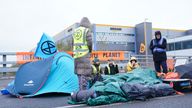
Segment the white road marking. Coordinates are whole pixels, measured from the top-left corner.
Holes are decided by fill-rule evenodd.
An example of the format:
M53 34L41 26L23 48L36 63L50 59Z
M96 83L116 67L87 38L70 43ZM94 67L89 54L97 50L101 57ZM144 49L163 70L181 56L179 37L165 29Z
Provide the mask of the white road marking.
M107 107L112 106L124 104L131 103L135 103L144 102L142 101L130 101L126 102L122 102L110 104L105 105L93 106L87 106L86 104L72 105L67 106L55 107L58 108L69 108L80 107L84 107L82 106L89 108L93 108L91 107L97 108L101 108L107 106ZM176 97L183 96L185 95L173 95L171 96L166 96L162 97L150 98L153 99L158 100L167 98L171 98Z
M86 106L86 104L80 104L78 105L71 105L67 106L55 107L58 108L71 108L83 106Z

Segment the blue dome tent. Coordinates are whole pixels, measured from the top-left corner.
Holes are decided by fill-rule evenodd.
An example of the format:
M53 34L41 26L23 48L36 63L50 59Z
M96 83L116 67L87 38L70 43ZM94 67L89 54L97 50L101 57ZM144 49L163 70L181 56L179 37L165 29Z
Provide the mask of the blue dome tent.
M69 93L80 90L79 89L78 78L76 74L74 72L74 59L69 55L66 53L60 52L53 56L39 61L27 63L21 66L18 71L17 71L15 80L8 85L7 90L8 90L10 94L17 96L28 97L30 97L46 93L54 93L52 92L61 93Z

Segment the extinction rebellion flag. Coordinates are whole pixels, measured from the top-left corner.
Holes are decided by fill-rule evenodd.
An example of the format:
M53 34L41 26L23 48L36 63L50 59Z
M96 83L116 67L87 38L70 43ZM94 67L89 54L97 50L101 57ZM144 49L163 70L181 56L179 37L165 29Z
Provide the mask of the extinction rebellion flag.
M35 57L46 58L53 56L57 51L57 49L54 41L51 37L44 33L43 34L38 44L34 55Z

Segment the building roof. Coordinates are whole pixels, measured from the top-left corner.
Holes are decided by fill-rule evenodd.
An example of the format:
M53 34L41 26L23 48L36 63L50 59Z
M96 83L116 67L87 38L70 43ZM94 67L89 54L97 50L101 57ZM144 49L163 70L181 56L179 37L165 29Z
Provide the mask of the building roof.
M151 28L154 30L165 30L176 31L183 32L187 30L181 29L172 29L160 28Z
M114 27L127 28L134 28L136 26L131 26L119 25L105 24L96 24L96 26L107 26ZM165 30L176 31L183 32L187 30L181 29L174 29L160 28L151 28L154 30Z
M114 27L127 28L134 28L134 26L130 26L118 25L105 24L96 24L96 26L109 26L107 27L111 26L109 27Z

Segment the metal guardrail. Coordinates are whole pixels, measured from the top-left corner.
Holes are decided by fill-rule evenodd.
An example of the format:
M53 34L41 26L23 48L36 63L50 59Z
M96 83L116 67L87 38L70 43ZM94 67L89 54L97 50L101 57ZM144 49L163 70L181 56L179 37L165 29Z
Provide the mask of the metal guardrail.
M12 64L15 62L7 62L7 55L16 55L16 53L9 53L3 52L5 53L0 53L0 56L2 56L2 61L0 63L2 66L2 68L0 68L0 72L3 72L3 76L7 75L6 74L6 72L9 72L17 70L14 68L7 68L7 64Z
M17 71L19 67L17 66L18 67L13 67L13 65L23 64L24 63L32 61L39 60L35 58L34 59L33 52L0 52L0 73L6 74L8 72L15 72ZM116 63L121 64L121 67L124 66L122 67L126 66L126 65L130 59L131 56L135 56L140 64L142 68L143 67L149 67L154 69L153 60L153 56L151 55L136 55L128 54L130 53L125 51L124 54L124 60L116 60ZM192 62L192 56L168 56L168 60L170 59L173 65L174 66L179 64L178 61L181 60L187 60L184 62L188 63L186 62ZM15 58L15 60L11 60L9 62L7 58L10 56L14 56ZM105 63L106 65L107 61L102 61L104 65ZM9 68L8 65L11 65ZM2 60L1 58L2 56Z
M15 61L2 61L4 62L0 62L0 65L7 64L17 64L17 62Z
M19 67L18 68L18 64L22 64L29 61L33 61L37 59L32 59L30 58L34 58L33 55L33 53L31 52L0 52L0 73L3 73L3 76L7 75L5 74L11 72L15 72L17 71Z
M188 63L192 62L192 56L167 56L167 62L168 68L170 67L173 71L174 67L179 65ZM130 55L130 57L126 59L129 60L131 56L135 56L138 60L138 61L141 65L143 67L147 67L154 68L153 56L151 55L146 55L148 56L144 55Z
M17 71L19 67L9 68L11 67L7 68L8 67L4 68L0 68L0 72L16 72Z

